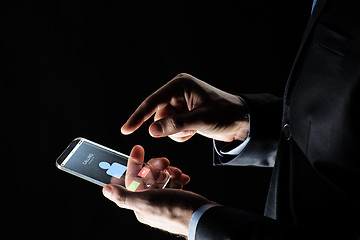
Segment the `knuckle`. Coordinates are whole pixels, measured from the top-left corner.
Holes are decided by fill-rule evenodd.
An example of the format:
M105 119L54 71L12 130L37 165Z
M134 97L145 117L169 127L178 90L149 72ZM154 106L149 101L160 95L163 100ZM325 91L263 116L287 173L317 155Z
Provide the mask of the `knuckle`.
M126 206L126 195L120 196L119 194L115 194L117 195L113 196L113 200L119 207L123 207Z
M175 78L181 78L186 77L190 74L184 73L180 73L176 75Z
M137 219L140 223L145 223L145 219L143 215L140 213L136 211L134 211L135 215Z
M185 73L180 73L176 75L171 81L172 82L178 83L182 83L182 84L194 81L196 78L195 79L192 75Z
M171 117L173 118L169 118L169 123L168 121L169 127L168 125L170 132L172 132L173 133L181 131L183 129L184 123L181 119L176 117Z

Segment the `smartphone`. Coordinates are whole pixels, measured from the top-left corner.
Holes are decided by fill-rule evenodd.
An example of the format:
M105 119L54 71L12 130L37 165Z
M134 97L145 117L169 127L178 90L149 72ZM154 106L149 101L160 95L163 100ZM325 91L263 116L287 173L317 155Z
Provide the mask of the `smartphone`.
M132 191L139 191L151 189L159 189L164 188L170 179L169 173L164 170L160 170L150 165L126 155L96 143L80 137L73 140L63 152L56 160L56 165L59 169L84 179L101 186L104 186L111 183L121 185Z

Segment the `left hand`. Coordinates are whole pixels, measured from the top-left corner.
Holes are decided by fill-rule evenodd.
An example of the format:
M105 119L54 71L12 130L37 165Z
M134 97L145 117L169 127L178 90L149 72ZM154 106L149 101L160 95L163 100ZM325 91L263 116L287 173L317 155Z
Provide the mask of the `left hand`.
M148 164L161 170L167 170L170 174L170 181L168 185L171 189L155 189L144 191L132 192L121 186L116 184L112 184L106 185L103 189L104 196L108 198L122 208L133 210L138 220L153 227L159 228L176 234L187 235L190 221L192 215L199 207L212 202L197 194L188 191L180 190L183 186L189 182L190 177L177 168L169 166L170 162L165 158L154 158L148 161ZM140 161L144 161L144 149L138 145L132 149L130 156L131 157Z
M213 202L195 193L183 190L175 189L160 189L137 192L132 192L119 185L109 184L103 188L103 195L112 201L122 208L133 210L138 220L142 223L173 233L187 236L189 229L189 224L192 216L195 211L202 206Z

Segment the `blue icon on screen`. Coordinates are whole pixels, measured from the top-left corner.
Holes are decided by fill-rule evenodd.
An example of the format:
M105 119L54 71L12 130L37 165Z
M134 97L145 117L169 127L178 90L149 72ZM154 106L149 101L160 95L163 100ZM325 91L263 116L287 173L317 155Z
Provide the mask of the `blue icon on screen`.
M110 165L108 162L100 162L99 165L99 167L106 170L107 169L106 173L111 176L116 178L120 179L124 172L126 171L127 167L118 163L115 162Z

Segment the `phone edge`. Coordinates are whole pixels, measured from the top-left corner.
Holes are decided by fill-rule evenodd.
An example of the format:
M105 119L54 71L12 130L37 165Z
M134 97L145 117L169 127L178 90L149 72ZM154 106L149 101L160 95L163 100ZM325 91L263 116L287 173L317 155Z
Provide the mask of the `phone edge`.
M74 171L67 168L63 167L56 162L56 164L57 168L63 171L71 174L75 176L88 181L98 185L102 187L103 187L107 184L92 178L82 174Z
M124 157L130 159L130 158L138 162L142 162L141 161L122 153L107 147L82 137L76 137L76 138L72 140L70 144L68 146L59 156L56 160L55 162L58 169L71 174L78 177L103 187L107 184L87 176L69 169L64 167L59 164L58 165L58 160L70 145L72 142L77 140L85 142L85 141L99 147ZM170 174L169 172L165 170L160 170L166 173L168 178L162 188L163 189L165 188L170 180ZM62 163L67 159L71 157L72 156L69 157L67 156Z

